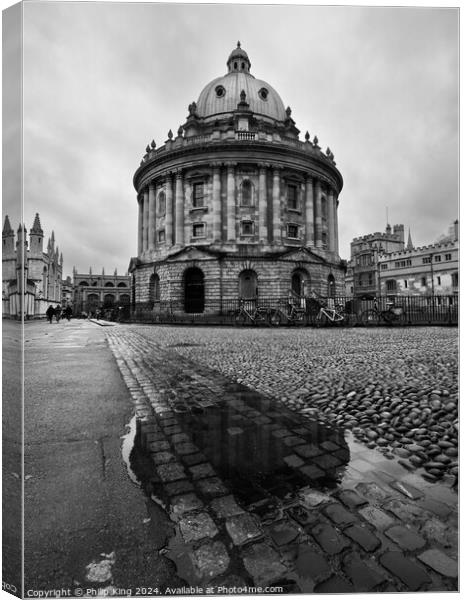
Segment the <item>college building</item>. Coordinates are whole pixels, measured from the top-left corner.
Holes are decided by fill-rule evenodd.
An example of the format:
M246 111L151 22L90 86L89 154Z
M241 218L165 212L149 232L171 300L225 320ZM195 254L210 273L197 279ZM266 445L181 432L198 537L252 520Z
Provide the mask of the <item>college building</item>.
M32 227L29 232L29 241L26 226L19 224L16 236L11 226L8 216L5 217L2 235L2 311L3 317L26 319L44 317L46 309L51 304L55 305L62 302L62 283L63 257L55 243L55 238L53 230L44 251L44 233L41 226L39 214L36 214Z

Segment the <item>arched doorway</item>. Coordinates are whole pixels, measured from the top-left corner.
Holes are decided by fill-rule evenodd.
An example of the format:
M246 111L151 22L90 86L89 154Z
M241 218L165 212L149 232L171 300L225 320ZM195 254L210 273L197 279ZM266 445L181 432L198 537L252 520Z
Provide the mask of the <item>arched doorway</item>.
M185 270L184 281L184 308L186 313L200 313L204 312L205 299L204 278L203 272L199 268L193 267Z
M258 295L258 291L257 274L252 269L248 269L243 271L239 275L239 297L245 299L255 299Z
M307 272L302 269L297 269L292 273L291 280L291 288L293 295L299 297L303 297L309 294L310 290L309 289L310 279Z

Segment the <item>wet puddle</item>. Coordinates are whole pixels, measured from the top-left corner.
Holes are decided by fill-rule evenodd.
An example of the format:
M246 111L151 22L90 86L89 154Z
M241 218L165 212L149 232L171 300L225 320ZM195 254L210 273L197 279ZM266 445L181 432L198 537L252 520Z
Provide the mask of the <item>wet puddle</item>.
M148 515L155 523L157 510L163 509L173 522L163 542L159 535L158 550L165 544L163 551L176 565L178 576L190 585L202 584L213 577L205 572L205 563L196 562L196 554L210 547L222 547L229 563L224 575L248 579L241 558L253 544L269 544L287 552L287 573L303 592L313 592L313 581L307 581L309 564L319 560L325 562L309 543L306 528L313 528L321 497L328 503L328 493L352 488L366 477L382 486L408 473L399 463L356 442L349 431L322 421L314 415L299 414L238 384L225 384L216 401L206 400L198 395L175 397L168 401L167 409L158 413L144 434L134 416L123 442L123 453L131 480L143 488L147 496ZM242 518L249 519L246 530L232 531L229 524ZM421 477L411 474L412 482L423 488ZM217 502L223 502L224 515L216 511ZM202 560L215 564L215 555ZM234 536L250 535L237 542ZM286 576L280 580L286 588Z

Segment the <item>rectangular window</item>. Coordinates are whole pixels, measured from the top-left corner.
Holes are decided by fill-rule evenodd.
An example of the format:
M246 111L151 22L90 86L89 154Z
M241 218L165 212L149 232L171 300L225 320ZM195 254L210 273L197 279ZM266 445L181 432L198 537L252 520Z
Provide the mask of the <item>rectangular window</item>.
M193 195L192 204L194 208L201 207L205 206L204 205L204 186L203 182L201 183L195 183L193 187Z
M287 187L287 191L288 209L295 210L299 209L298 208L298 199L297 186L293 185L288 185Z
M458 273L453 273L452 276L452 286L454 287L458 287Z
M193 236L194 238L198 238L205 237L205 224L203 223L197 223L193 224Z
M404 280L404 288L406 288L407 290L408 286L408 281L406 280Z
M381 264L381 269L383 270L387 270L388 266L386 263L382 263L384 264Z
M160 230L158 233L158 239L159 243L161 243L165 242L166 237L165 232L165 230Z
M298 225L290 224L288 224L287 227L287 237L289 238L298 239Z
M439 275L437 278L437 285L441 285L441 278Z
M441 256L439 255L437 255L434 257L435 261L436 262L441 262Z
M241 226L241 231L242 235L249 236L253 235L254 233L254 225L253 221L242 221Z
M327 249L327 234L328 233L324 232L322 234L322 245L323 249Z
M426 277L422 277L421 280L421 284L422 286L426 286L427 284L427 282Z
M449 254L445 254L445 259L446 261L450 261L452 259L452 255L448 253Z
M424 257L422 260L423 264L427 264L431 263L431 257Z
M397 287L397 284L395 280L390 280L386 282L386 287L388 291L396 291Z

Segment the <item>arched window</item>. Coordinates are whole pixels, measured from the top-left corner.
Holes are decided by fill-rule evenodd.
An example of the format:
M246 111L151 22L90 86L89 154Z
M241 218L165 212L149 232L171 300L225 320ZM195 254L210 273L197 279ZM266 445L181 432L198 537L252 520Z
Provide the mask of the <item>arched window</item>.
M114 287L114 284L111 282L106 282L105 285L105 287Z
M334 277L331 273L328 277L327 284L327 294L328 298L334 298L336 295L336 290L335 279Z
M121 288L125 288L127 287L126 283L122 282L118 283L117 287Z
M98 294L89 294L87 297L86 307L87 311L91 313L97 309L99 305L99 298Z
M86 287L84 286L89 286L88 282L86 281L82 281L79 283L79 287L80 286ZM45 271L45 268L44 269Z
M130 303L130 295L128 294L122 294L120 297L119 301L121 305L126 306L128 306Z
M149 298L150 308L153 308L155 302L160 301L160 282L158 274L155 273L151 275L149 283Z
M115 300L115 296L112 294L106 294L104 297L104 307L109 308L114 306Z
M258 280L256 272L250 269L242 271L239 275L239 297L245 299L255 299L258 295Z
M246 179L242 182L241 189L241 206L253 206L253 187L251 181Z

